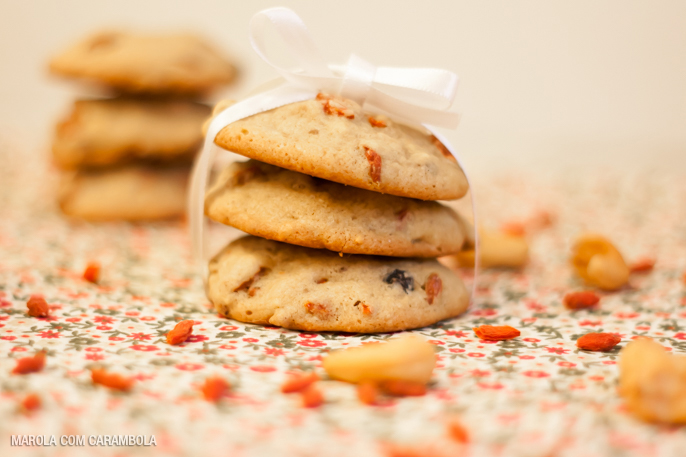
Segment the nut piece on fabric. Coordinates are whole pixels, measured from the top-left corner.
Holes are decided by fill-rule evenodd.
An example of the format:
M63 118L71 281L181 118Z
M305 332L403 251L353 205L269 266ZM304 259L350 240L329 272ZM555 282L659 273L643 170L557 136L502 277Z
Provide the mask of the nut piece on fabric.
M433 346L422 338L414 335L407 335L386 343L376 343L368 344L358 347L332 352L323 361L323 366L328 375L332 378L347 382L358 383L362 381L382 381L391 380L408 381L425 384L430 381L436 362L436 358Z
M479 230L479 259L481 268L495 268L499 267L510 268L520 268L526 265L529 259L529 249L528 244L525 238L521 236L516 236L503 232ZM459 266L473 268L475 259L475 251L473 247L455 255L454 258Z
M579 276L588 284L606 290L615 290L626 284L629 278L630 270L621 254L613 244L605 237L595 234L584 234L577 239L572 249L571 262Z
M629 410L636 416L644 421L677 424L686 424L686 357L681 355L672 355L666 352L663 346L649 338L642 337L627 344L620 353L619 368L620 372L619 381L619 394L625 398Z

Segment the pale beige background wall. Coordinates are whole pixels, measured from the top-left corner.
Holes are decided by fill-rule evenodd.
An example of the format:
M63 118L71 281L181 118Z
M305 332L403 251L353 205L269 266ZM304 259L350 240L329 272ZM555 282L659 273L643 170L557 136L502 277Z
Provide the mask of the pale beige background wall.
M473 168L502 167L514 164L554 167L588 163L597 166L642 167L686 171L686 2L676 0L646 1L641 0L509 1L405 1L397 0L295 1L200 0L180 2L165 0L45 0L21 1L1 0L0 11L0 133L22 139L29 148L47 145L53 120L66 109L78 88L45 78L45 62L51 54L90 31L110 25L142 29L187 29L200 31L234 54L245 70L241 84L226 95L240 96L254 85L271 78L274 73L250 51L246 26L253 13L268 6L287 5L301 14L322 49L332 60L343 62L351 50L380 65L447 67L462 77L456 107L464 116L459 130L448 134Z

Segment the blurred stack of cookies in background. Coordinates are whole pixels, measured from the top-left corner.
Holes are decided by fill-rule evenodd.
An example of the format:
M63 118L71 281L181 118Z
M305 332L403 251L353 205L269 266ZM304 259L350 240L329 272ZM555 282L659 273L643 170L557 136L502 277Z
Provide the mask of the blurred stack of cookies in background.
M84 85L106 89L111 98L75 100L70 113L57 124L52 148L54 162L62 172L59 196L60 209L67 215L88 220L151 220L178 217L185 212L186 188L192 162L202 142L202 124L210 114L210 108L199 102L211 92L232 82L236 74L235 65L202 39L192 35L152 35L117 32L102 32L80 41L55 57L50 63L50 72L54 75L73 79Z
M435 258L459 252L471 237L469 224L454 210L434 200L458 200L468 192L468 181L456 160L439 140L426 131L399 124L388 117L366 113L358 103L342 97L319 94L315 99L294 103L242 119L223 128L215 138L216 145L249 158L246 162L234 162L221 173L205 196L205 214L211 219L251 234L230 243L209 263L208 296L219 313L241 321L310 331L387 332L422 327L461 314L468 307L469 295L461 279ZM219 104L215 115L227 105Z

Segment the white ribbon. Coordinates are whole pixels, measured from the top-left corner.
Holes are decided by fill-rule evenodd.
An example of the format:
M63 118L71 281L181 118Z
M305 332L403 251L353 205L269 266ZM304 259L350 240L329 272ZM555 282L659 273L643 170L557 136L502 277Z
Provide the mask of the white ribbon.
M414 124L421 124L435 135L455 157L464 171L463 165L448 142L431 126L455 128L459 121L459 114L449 111L455 96L458 79L454 73L442 69L377 67L353 54L345 66L329 65L321 56L303 21L290 9L279 7L261 11L252 18L250 24L250 41L257 54L277 71L285 81L284 85L246 99L229 107L214 117L208 129L202 150L196 160L192 175L188 206L189 220L194 255L203 270L203 277L207 278L206 248L204 238L204 196L208 178L214 158L216 136L225 126L244 118L288 104L315 98L319 92L337 94L355 101L368 111L386 114L399 121ZM266 28L269 24L274 27L300 67L294 70L277 65L267 55L264 44ZM471 190L472 204L474 209L474 194ZM476 228L476 215L474 211L474 222Z

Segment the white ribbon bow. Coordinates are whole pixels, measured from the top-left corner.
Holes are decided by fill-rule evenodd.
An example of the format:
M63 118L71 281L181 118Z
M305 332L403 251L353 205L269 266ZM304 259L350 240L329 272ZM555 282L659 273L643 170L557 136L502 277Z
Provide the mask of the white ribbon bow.
M337 94L355 101L369 111L386 114L397 120L423 125L440 140L463 166L449 144L432 126L455 128L459 121L459 114L449 111L455 96L458 78L454 73L442 69L376 67L355 55L351 55L346 66L327 65L321 56L303 21L291 10L281 6L264 10L256 14L250 21L250 40L254 50L285 79L286 84L236 103L215 116L208 129L202 151L195 162L189 195L188 213L194 254L204 273L203 277L207 278L207 263L205 259L205 243L203 238L204 218L204 195L213 158L215 136L226 126L238 120L285 105L314 98L320 92ZM274 27L301 67L295 70L287 69L276 64L267 57L264 44L265 29L270 24Z
M250 40L254 50L287 81L295 86L339 95L355 101L361 105L368 104L395 117L418 124L429 124L440 127L455 128L460 120L457 113L446 111L452 105L457 88L458 76L444 69L376 67L353 53L345 67L328 65L319 52L303 21L290 9L278 7L265 10L255 15L250 21ZM264 43L265 31L269 23L275 28L301 68L294 70L282 67L274 63L266 54Z

